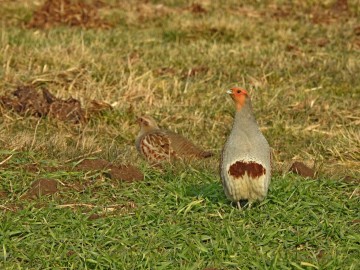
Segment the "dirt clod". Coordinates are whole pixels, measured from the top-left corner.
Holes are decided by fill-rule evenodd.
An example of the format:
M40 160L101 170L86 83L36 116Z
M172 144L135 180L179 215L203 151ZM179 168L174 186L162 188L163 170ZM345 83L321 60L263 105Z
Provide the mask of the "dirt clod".
M0 190L0 199L8 198L6 197L8 196L7 192Z
M36 90L33 86L18 86L16 90L11 93L11 96L0 96L0 105L8 110L12 110L21 115L29 115L41 117L47 115L49 110L49 105L54 98L46 89L41 89L41 91Z
M34 28L47 29L56 26L60 25L75 26L79 26L85 28L110 28L111 24L100 18L98 11L98 9L104 6L105 4L98 0L96 1L88 2L76 0L47 0L39 9L35 11L31 20L27 25L30 28Z
M116 180L122 180L128 182L140 181L144 179L144 176L140 170L135 167L131 165L121 165L115 166L117 165L110 165L110 170L108 174L111 179Z
M57 100L52 103L51 104L49 108L49 117L55 118L61 121L67 121L77 123L82 123L86 122L85 114L82 108L81 109L81 104L78 100L71 98L70 98L66 100Z
M356 179L355 177L349 176L348 175L344 177L343 180L344 182L351 183L355 183L359 182L360 184L360 179Z
M314 178L315 176L315 171L311 168L310 168L302 162L296 161L295 161L290 168L289 171L297 174L304 177Z
M84 160L76 166L77 169L83 171L89 171L102 170L106 169L110 166L110 162L107 161L103 159L86 159Z
M39 171L39 168L37 164L35 163L27 163L29 164L25 164L21 166L21 170L22 169L30 173L35 173Z
M52 179L41 179L34 181L31 185L30 189L28 191L23 197L23 199L35 199L42 196L46 195L50 195L55 194L58 190L58 186L57 188L58 183L56 180Z
M188 7L188 8L192 13L196 14L203 13L207 13L207 10L201 5L197 3L193 3L193 4Z
M87 109L83 109L79 100L71 98L65 100L58 98L51 94L49 90L45 88L37 89L32 85L26 85L24 86L18 86L16 90L9 95L0 96L0 106L6 110L11 110L23 116L49 117L57 120L75 123L75 124L86 123L88 119L92 114L99 113L106 109L112 109L111 105L101 101L97 101L93 100L90 107Z
M97 214L93 213L95 214L91 214L88 218L88 220L94 220L99 219L103 217L103 215Z
M69 257L70 257L76 254L76 252L72 250L70 250L65 254Z
M332 6L332 10L336 12L345 12L349 10L348 1L346 0L337 0Z

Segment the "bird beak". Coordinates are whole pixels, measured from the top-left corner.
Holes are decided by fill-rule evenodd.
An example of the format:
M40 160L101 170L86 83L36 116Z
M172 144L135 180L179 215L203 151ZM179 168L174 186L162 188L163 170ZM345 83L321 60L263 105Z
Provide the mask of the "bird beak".
M229 91L228 89L226 93L229 94L233 94L232 90L229 89Z

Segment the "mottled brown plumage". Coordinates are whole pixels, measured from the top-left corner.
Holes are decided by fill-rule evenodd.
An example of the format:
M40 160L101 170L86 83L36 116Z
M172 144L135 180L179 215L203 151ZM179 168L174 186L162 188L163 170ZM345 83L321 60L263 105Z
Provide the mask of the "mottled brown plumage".
M140 154L146 158L151 163L157 163L165 161L170 161L176 158L206 158L212 156L212 152L205 151L198 147L181 135L167 130L160 129L154 119L149 116L143 116L138 118L137 122L140 124L140 131L136 139L136 147Z

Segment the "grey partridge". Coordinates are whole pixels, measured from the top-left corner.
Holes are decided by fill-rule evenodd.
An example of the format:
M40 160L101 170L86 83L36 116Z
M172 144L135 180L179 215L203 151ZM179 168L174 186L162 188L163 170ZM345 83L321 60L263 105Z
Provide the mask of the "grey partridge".
M157 164L164 161L170 161L176 158L206 158L213 155L211 152L205 151L200 148L181 135L170 131L159 128L155 120L149 116L143 116L136 119L140 126L140 131L136 139L136 147L139 153L148 161L153 164Z
M236 203L240 210L241 208L240 202L246 201L250 204L255 201L261 201L266 197L271 177L270 152L270 148L266 139L260 130L253 113L251 101L248 93L245 89L234 87L227 91L235 103L236 111L232 129L223 148L220 166L220 170L223 187L227 198Z

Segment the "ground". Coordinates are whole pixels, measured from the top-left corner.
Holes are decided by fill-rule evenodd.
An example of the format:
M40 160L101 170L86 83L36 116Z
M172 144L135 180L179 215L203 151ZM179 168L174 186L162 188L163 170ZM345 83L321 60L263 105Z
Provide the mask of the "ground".
M49 1L5 0L0 3L1 22L0 57L0 208L1 269L233 269L358 269L360 253L360 136L360 112L358 108L360 96L360 9L359 1L290 1L189 1L177 0L155 1ZM250 91L257 120L272 149L273 175L267 199L239 212L227 199L222 189L218 172L221 149L232 125L234 107L225 90L239 85ZM160 126L180 133L216 155L206 160L179 162L154 169L137 154L134 142L139 129L134 120L143 113L153 116Z

